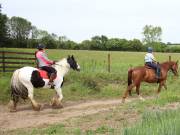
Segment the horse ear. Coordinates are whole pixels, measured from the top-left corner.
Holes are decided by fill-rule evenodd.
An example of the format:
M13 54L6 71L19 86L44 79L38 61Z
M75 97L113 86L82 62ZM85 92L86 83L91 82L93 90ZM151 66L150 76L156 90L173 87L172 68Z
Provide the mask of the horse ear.
M74 56L72 54L71 58L74 59Z

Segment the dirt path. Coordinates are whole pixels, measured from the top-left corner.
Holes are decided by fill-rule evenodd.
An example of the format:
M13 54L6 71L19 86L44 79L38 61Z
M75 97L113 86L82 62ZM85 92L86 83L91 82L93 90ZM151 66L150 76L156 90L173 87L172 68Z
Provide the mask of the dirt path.
M64 104L64 108L60 109L53 109L47 104L45 104L42 111L38 112L33 111L30 105L31 104L18 106L18 111L14 113L9 113L8 108L4 106L0 106L0 130L8 130L20 128L36 127L38 126L52 124L61 122L70 118L87 115L91 115L102 111L106 111L121 104L121 99L116 99L114 100L104 100L90 101L86 101L82 103L66 103ZM136 98L131 98L127 100L126 101L126 102L130 102Z

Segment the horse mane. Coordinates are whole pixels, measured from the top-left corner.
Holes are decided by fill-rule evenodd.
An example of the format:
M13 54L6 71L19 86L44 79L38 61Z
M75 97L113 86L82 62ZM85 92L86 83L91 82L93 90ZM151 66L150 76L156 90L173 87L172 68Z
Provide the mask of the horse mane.
M162 63L160 63L161 66L168 65L172 65L176 63L173 61L166 61Z
M57 64L61 64L65 62L66 62L67 58L63 58L61 59L56 62Z
M63 58L61 59L57 61L56 61L54 65L52 65L52 67L57 68L59 67L55 65L59 65L64 66L62 65L66 66L67 64L67 58Z
M176 62L174 61L166 61L160 64L161 69L162 68L166 68L167 69L174 65Z

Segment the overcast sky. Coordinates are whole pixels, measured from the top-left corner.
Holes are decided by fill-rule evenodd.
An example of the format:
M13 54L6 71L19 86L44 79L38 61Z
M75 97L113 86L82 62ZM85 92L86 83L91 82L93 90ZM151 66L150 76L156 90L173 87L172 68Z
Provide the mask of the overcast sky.
M2 3L2 12L8 16L8 17L17 16L25 18L28 20L39 29L47 30L50 33L55 33L59 36L66 36L70 39L77 42L81 42L83 40L89 39L93 36L98 35L105 35L110 38L114 37L121 38L132 39L136 38L142 40L143 36L142 34L143 28L146 25L160 26L163 30L162 37L162 41L165 42L180 43L180 0L0 0L0 3Z

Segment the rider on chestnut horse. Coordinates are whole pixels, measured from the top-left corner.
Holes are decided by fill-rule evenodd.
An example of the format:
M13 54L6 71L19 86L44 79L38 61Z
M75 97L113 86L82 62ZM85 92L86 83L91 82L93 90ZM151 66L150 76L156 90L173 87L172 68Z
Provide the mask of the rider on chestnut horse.
M141 82L156 83L160 84L159 85L157 92L158 94L161 90L161 89L163 85L165 89L167 89L166 82L167 78L167 74L170 69L176 77L177 75L178 77L178 61L171 61L171 60L163 62L164 63L159 64L159 67L161 67L161 72L159 72L157 72L157 67L158 68L157 64L153 63L155 62L155 59L152 53L152 49L150 46L148 49L148 52L145 57L145 61L146 65L147 65L151 67L156 70L156 72L154 72L154 71L146 66L140 66L132 68L131 67L128 71L128 85L126 90L123 96L122 101L123 102L125 102L125 100L129 93L129 95L131 95L131 91L135 86L136 88L136 93L138 94L139 98L143 100L143 99L140 94L140 88ZM159 73L158 76L159 75L157 79L157 74L158 73ZM160 74L160 73L161 73L161 77Z
M153 54L153 50L152 47L148 47L147 51L149 52L145 55L145 60L144 58L145 62L145 65L154 69L156 74L156 78L159 79L160 77L160 73L161 73L159 64L157 63L155 58Z

